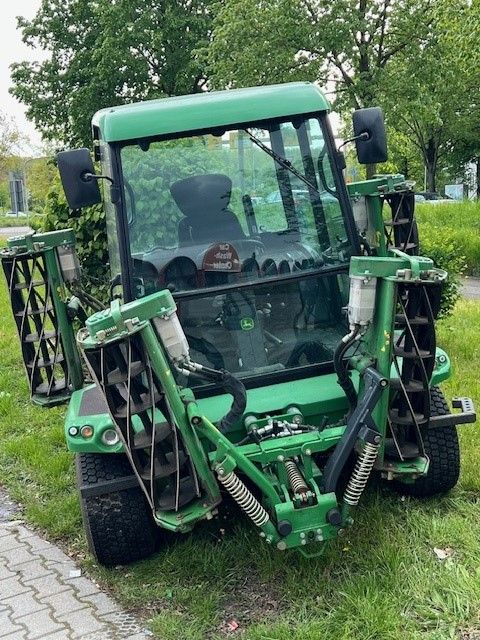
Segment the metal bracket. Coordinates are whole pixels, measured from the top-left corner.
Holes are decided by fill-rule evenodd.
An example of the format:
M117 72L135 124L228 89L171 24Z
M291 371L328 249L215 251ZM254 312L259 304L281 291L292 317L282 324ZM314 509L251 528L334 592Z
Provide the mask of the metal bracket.
M474 404L471 398L465 397L460 397L452 399L452 406L456 409L461 409L461 412L430 417L428 428L441 428L449 426L474 423L477 417Z
M347 425L344 434L327 462L325 466L323 484L322 489L324 493L333 493L336 489L339 477L355 445L361 428L365 426L377 432L376 426L371 416L372 411L378 402L383 391L388 386L388 381L382 376L373 367L368 367L364 373L365 392L354 411L347 420Z

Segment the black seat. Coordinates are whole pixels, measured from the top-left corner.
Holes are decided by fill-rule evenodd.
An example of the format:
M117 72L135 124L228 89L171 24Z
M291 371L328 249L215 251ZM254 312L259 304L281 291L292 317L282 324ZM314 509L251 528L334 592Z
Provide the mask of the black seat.
M180 246L195 243L228 242L246 237L235 214L228 208L231 196L232 182L228 176L221 174L205 174L190 177L177 181L169 188L175 202L185 217L178 222L178 238Z

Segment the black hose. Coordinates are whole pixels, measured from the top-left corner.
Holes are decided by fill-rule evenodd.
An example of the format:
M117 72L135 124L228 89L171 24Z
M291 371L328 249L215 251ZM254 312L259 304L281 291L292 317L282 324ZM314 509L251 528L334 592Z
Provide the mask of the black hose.
M229 411L217 424L219 430L223 433L229 430L242 416L246 408L247 400L247 396L245 387L243 383L229 372L224 369L221 373L221 384L224 390L233 396L233 401Z
M224 369L220 370L216 370L202 365L202 369L191 373L215 382L226 392L233 396L233 401L229 411L221 420L217 422L217 426L222 433L228 431L243 415L245 411L247 402L247 396L244 384L232 374L228 371Z
M355 409L357 402L357 393L349 374L348 367L345 363L344 358L347 351L351 346L355 340L359 332L359 327L356 327L349 337L347 341L341 341L334 354L334 366L337 376L339 385L341 386L346 396L351 412Z

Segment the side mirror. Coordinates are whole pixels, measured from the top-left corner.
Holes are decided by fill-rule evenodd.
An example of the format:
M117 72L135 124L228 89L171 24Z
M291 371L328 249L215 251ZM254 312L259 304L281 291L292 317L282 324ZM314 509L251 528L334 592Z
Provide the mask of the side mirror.
M362 164L374 164L384 162L388 159L385 125L383 113L380 107L372 107L356 110L353 114L353 125L358 161Z
M62 184L68 204L71 209L79 209L83 207L90 206L101 202L101 196L92 160L88 148L76 149L57 153L57 162Z

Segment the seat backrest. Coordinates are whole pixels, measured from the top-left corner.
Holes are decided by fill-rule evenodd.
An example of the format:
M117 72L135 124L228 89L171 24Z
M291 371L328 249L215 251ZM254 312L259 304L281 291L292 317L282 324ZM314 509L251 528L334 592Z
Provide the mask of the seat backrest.
M175 202L185 217L179 221L178 228L179 244L182 245L194 242L211 243L224 241L224 242L245 237L239 221L233 212L228 209L231 197L232 181L228 176L221 174L205 174L190 177L177 181L169 188Z

